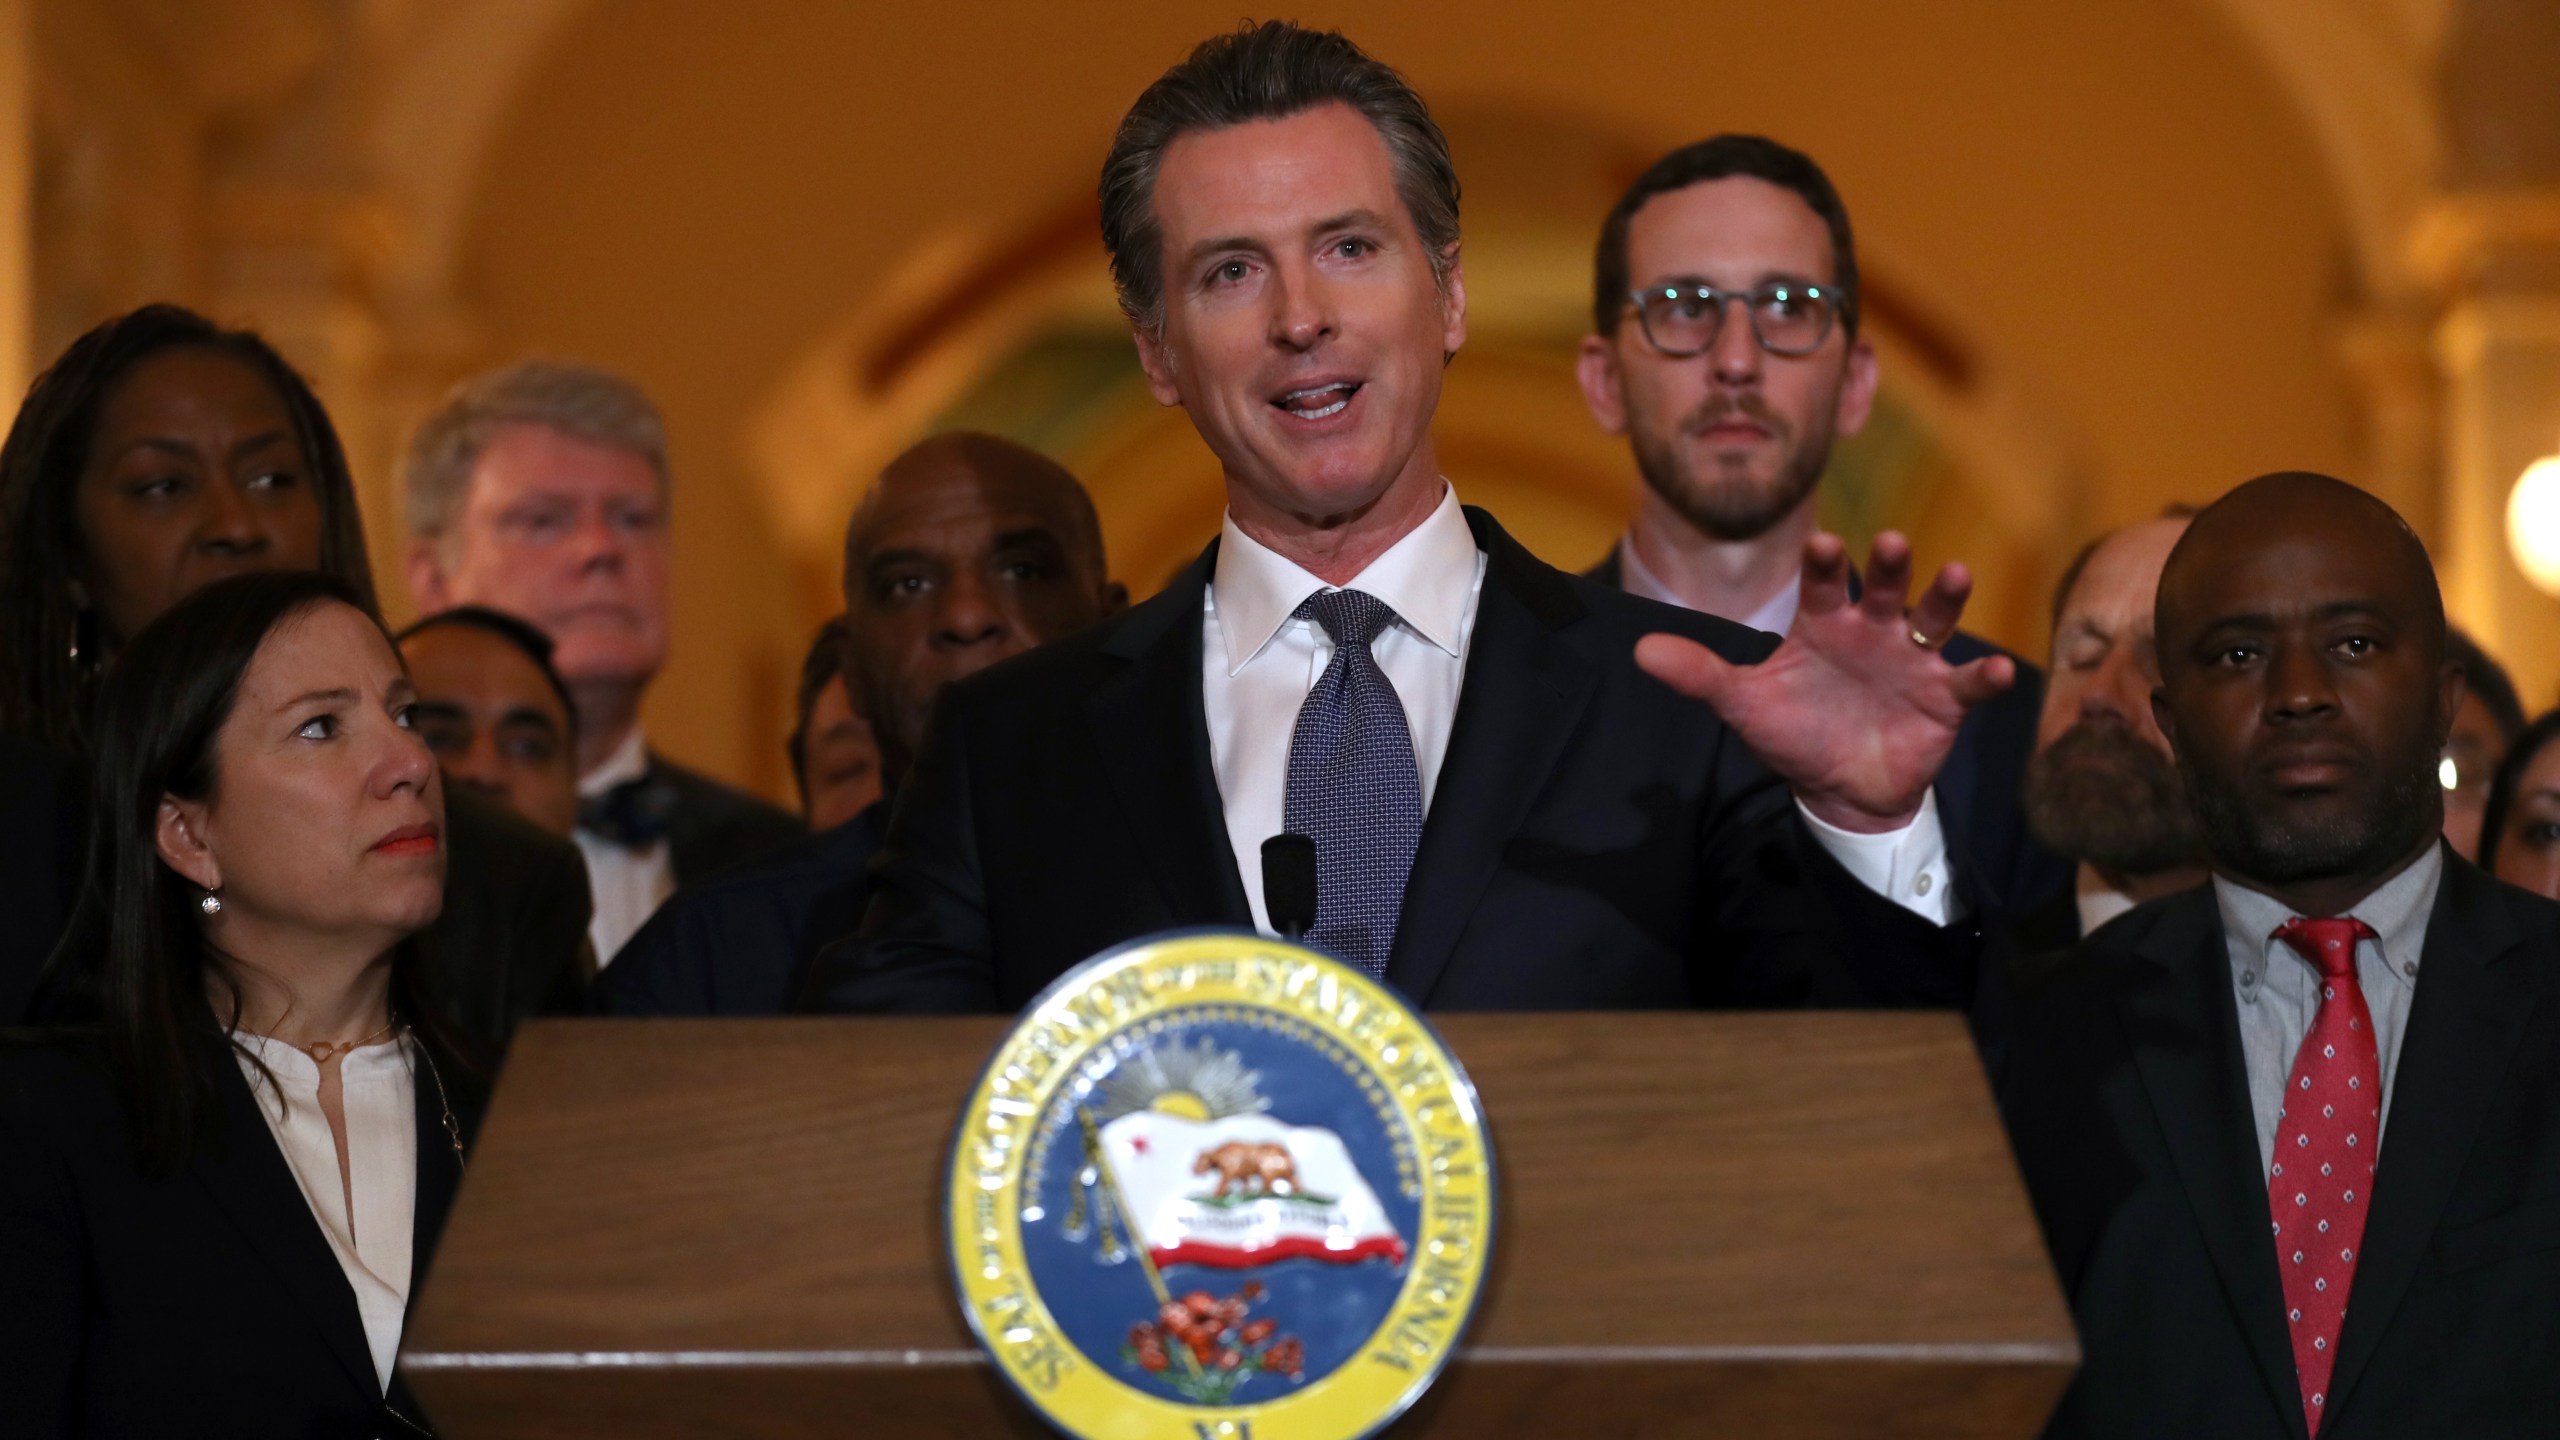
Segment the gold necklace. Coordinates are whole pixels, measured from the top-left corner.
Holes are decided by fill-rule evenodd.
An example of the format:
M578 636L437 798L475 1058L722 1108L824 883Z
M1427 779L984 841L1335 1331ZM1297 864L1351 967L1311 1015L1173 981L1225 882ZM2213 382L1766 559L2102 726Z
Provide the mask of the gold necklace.
M308 1055L318 1064L325 1065L332 1059L355 1049L364 1047L390 1033L397 1023L396 1018L371 1034L351 1042L341 1043L322 1041L309 1043L287 1042Z

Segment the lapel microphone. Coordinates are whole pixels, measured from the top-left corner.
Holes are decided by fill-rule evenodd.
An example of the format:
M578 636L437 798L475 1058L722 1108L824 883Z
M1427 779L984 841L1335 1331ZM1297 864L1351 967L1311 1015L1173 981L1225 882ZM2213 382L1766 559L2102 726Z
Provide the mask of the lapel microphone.
M1319 880L1314 839L1303 834L1285 833L1272 836L1261 845L1262 865L1267 915L1274 929L1284 940L1300 942L1316 921Z

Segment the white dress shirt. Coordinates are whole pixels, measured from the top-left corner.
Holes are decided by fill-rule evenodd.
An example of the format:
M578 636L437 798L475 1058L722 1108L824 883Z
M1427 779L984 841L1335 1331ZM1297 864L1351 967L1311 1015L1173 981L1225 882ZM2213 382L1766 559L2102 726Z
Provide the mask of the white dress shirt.
M675 889L670 848L663 838L641 848L626 847L580 828L573 835L587 867L593 902L589 933L599 971L605 967ZM599 768L580 779L576 788L582 801L603 794L619 784L644 777L648 766L645 738L636 726L626 740Z
M335 1139L319 1102L319 1068L308 1054L281 1040L237 1032L232 1037L247 1054L235 1053L272 1133L353 1292L379 1383L387 1390L411 1285L417 1172L415 1081L409 1043L403 1039L352 1049L337 1060L347 1141L345 1170L341 1170ZM253 1054L276 1082L271 1086L250 1059Z
M2076 891L2075 901L2080 923L2080 933L2084 938L2119 916L2135 908L2135 901L2127 894L2110 888Z
M1623 535L1616 549L1620 560L1621 587L1629 593L1686 609L1695 609L1641 560L1631 530ZM1801 574L1792 576L1775 594L1738 622L1749 627L1782 636L1788 632L1801 605Z
M1203 611L1203 698L1212 758L1235 859L1257 929L1271 929L1261 883L1261 846L1284 829L1288 758L1299 710L1331 659L1334 646L1321 625L1292 614L1309 595L1333 588L1358 589L1388 604L1399 618L1372 642L1372 653L1401 700L1416 753L1421 798L1427 816L1454 721L1487 564L1451 488L1428 517L1342 587L1333 587L1248 536L1227 517ZM1949 918L1948 864L1933 795L1910 827L1883 835L1853 835L1804 814L1817 840L1863 883L1937 924Z

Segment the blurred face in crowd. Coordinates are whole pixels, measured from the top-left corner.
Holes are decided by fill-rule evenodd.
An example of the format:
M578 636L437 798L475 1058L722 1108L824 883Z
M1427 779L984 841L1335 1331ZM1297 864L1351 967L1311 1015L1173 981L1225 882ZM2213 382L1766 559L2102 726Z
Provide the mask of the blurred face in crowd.
M2409 860L2441 830L2437 762L2459 698L2458 673L2446 658L2442 615L2424 550L2378 502L2316 477L2278 476L2251 482L2197 518L2162 578L2158 614L2162 685L2154 709L2175 750L2216 865L2247 882L2336 901L2305 913L2335 913Z
M1743 303L1733 302L1703 354L1669 357L1654 346L1632 307L1613 334L1586 338L1577 370L1588 406L1604 430L1628 437L1644 480L1656 495L1703 533L1725 541L1756 538L1806 503L1827 464L1833 440L1863 427L1874 396L1877 373L1872 347L1848 335L1836 316L1818 349L1801 357L1773 354L1759 344ZM1729 176L1657 195L1634 212L1627 227L1628 271L1639 288L1701 284L1740 293L1774 280L1831 285L1835 267L1828 227L1794 192L1755 177Z
M663 664L667 647L668 535L666 500L656 471L643 455L531 422L501 426L475 463L453 532L412 575L423 607L431 610L475 603L528 619L553 638L553 664L570 687L644 685Z
M2560 744L2544 744L2525 765L2504 821L2496 849L2494 873L2499 880L2560 900Z
M1124 591L1106 580L1074 479L1041 457L1000 441L940 436L905 453L883 473L854 519L849 537L846 576L847 673L853 677L879 745L885 774L893 784L916 755L942 687L1000 660L1093 623L1125 603Z
M2031 831L2046 846L2092 866L2112 883L2201 862L2201 841L2167 744L2153 717L2150 697L2159 680L2152 614L2162 568L2187 521L2172 518L2129 527L2105 539L2091 553L2060 609L2034 755L2030 759L2023 794Z
M440 911L445 864L443 799L435 761L411 726L414 692L389 641L368 617L341 603L323 602L283 621L265 638L213 746L214 785L206 800L162 799L157 844L163 860L190 881L219 894L223 909L205 921L208 938L224 952L247 962L340 954L374 957L431 922Z
M2446 744L2444 757L2453 767L2444 774L2444 835L2457 853L2470 860L2478 856L2490 781L2504 755L2506 738L2490 708L2466 691Z
M318 568L324 524L314 483L285 401L253 364L216 349L189 346L160 350L137 363L103 395L73 500L82 547L82 587L107 643L120 643L179 600L213 580L256 570Z
M478 793L548 831L566 838L576 828L577 802L572 716L534 659L504 637L476 625L451 623L431 626L408 637L401 647L416 687L415 728L435 756L449 785Z
M853 704L842 675L819 688L802 728L801 757L805 814L812 831L834 828L862 812L882 797L881 754L870 725Z
M1464 341L1464 289L1453 260L1445 294L1397 188L1388 149L1373 124L1345 104L1327 104L1292 116L1183 135L1166 148L1152 198L1163 247L1163 334L1138 336L1141 359L1158 401L1182 406L1225 470L1231 513L1256 537L1336 529L1374 514L1418 519L1440 499L1441 481L1428 434L1445 363Z

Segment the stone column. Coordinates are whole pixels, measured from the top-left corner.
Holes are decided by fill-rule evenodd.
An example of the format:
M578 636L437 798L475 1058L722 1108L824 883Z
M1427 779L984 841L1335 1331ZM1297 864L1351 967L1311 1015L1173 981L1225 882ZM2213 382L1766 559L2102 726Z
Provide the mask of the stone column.
M2536 459L2560 451L2560 188L2464 193L2440 204L2419 226L2416 258L2449 298L2434 338L2445 394L2440 564L2450 613L2510 668L2529 711L2537 711L2560 699L2560 601L2531 587L2511 558L2504 526L2508 497L2519 475Z

